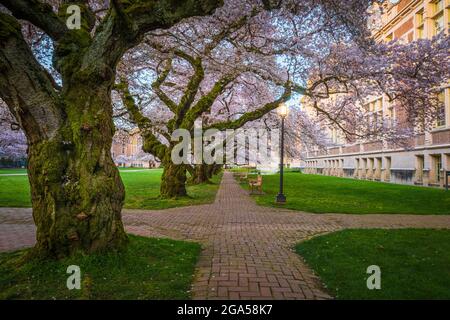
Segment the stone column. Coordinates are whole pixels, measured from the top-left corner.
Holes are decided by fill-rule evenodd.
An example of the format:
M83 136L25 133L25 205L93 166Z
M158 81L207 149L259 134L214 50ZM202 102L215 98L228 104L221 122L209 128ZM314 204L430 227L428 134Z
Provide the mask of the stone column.
M423 186L427 186L429 185L430 171L428 168L424 168L423 170L423 174L422 181Z

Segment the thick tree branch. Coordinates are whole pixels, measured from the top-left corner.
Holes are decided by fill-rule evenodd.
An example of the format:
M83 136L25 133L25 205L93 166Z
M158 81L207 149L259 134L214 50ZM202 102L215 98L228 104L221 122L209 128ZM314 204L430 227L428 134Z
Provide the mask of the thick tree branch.
M188 111L192 104L199 89L201 83L204 78L204 70L202 66L202 62L199 57L195 58L188 54L180 50L176 50L175 53L178 56L184 59L190 63L194 70L194 73L190 79L188 83L185 91L181 99L177 109L177 117L178 125L181 123L187 111Z
M115 67L120 59L126 51L140 43L145 33L157 29L164 28L168 28L185 18L210 14L218 7L222 5L222 1L212 0L180 0L176 1L170 0L114 0L108 13L97 28L91 44L84 55L81 69L90 72L94 72L103 78L113 79Z
M158 75L157 79L153 82L151 86L153 90L158 97L169 109L171 111L177 115L177 111L178 107L176 103L167 96L161 88L162 85L166 79L170 72L172 67L172 61L170 58L162 72Z
M209 55L211 52L213 50L226 38L231 34L242 27L248 22L250 18L256 16L259 12L256 7L255 7L248 16L243 16L236 20L230 23L227 27L222 29L221 32L220 32L212 37L212 41L207 45L206 46L204 52L205 55Z
M197 102L186 114L181 124L182 128L190 129L197 118L204 112L208 111L214 103L216 99L224 90L229 83L231 83L238 76L234 74L226 75L216 82L210 91L205 95L200 98Z
M223 5L223 1L213 0L198 0L194 1L190 0L179 0L175 1L171 0L161 0L157 1L151 0L140 1L136 0L117 0L117 2L122 2L123 4L124 11L136 25L137 36L141 36L151 30L168 28L185 18L196 16L201 16L210 14L217 8Z
M283 1L281 0L262 0L263 5L265 9L266 10L271 11L269 10L279 9L281 6Z
M60 39L69 31L66 26L65 22L55 13L50 5L37 0L0 0L0 3L4 5L8 9L9 9L16 18L26 20L41 29L56 41Z
M104 68L108 67L113 70L118 61L126 51L139 43L147 32L158 29L164 28L168 28L185 18L210 14L217 8L223 4L222 1L212 0L180 0L176 1L168 0L114 0L108 13L99 26L95 34L92 46L92 50L88 50L87 55L88 59L84 59L86 65L91 61L104 61Z
M334 116L329 112L322 108L318 105L317 101L314 101L313 106L314 109L319 113L323 114L329 121L335 125L348 137L356 137L361 138L365 136L360 134L355 131L351 131L341 124L341 122Z
M280 98L272 102L268 103L261 107L253 111L245 113L242 116L235 120L220 122L207 126L203 128L205 130L214 128L219 130L232 129L237 129L241 127L247 123L258 119L273 110L277 108L281 103L285 102L290 98L291 94L291 89L289 84L286 84L284 92Z
M149 119L145 117L136 105L134 99L129 91L128 83L123 80L119 84L114 87L120 94L124 105L128 111L132 122L138 126L141 135L143 139L143 149L144 151L152 154L162 160L167 150L167 147L162 143L158 139L152 132L153 128L153 125Z
M59 97L53 86L48 74L36 60L33 55L28 45L23 38L20 25L14 17L0 12L0 96L7 104L11 112L16 118L24 129L30 143L53 137L59 128L62 117L62 109L60 103Z

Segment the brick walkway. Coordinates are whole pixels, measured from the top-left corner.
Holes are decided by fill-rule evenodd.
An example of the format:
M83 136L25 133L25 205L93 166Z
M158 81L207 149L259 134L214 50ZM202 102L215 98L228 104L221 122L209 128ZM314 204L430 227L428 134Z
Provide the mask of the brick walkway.
M312 214L258 206L247 195L234 180L231 173L225 173L214 204L154 211L136 210L123 210L123 218L127 231L139 235L198 241L204 246L197 268L197 273L192 290L194 299L329 299L319 280L292 250L293 244L316 235L346 228L396 228L413 227L436 228L450 228L450 216L384 215ZM22 247L31 246L34 242L34 229L30 209L0 208L0 251L10 250Z

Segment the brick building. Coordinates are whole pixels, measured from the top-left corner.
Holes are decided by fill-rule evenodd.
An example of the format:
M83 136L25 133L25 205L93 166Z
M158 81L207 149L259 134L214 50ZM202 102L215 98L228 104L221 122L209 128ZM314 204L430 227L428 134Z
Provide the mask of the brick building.
M161 162L152 155L142 151L142 139L137 129L127 132L119 129L114 136L111 150L111 154L116 166L123 167L151 168L158 167Z
M304 173L331 175L345 177L399 183L444 187L445 171L450 171L450 90L447 84L439 96L445 103L444 109L440 112L433 130L415 137L411 148L404 149L384 141L360 141L350 144L346 143L336 130L329 130L330 136L335 146L322 150L317 149L308 151L302 164ZM450 0L403 0L399 1L385 1L382 17L378 17L379 27L373 32L377 41L389 41L395 39L408 42L423 38L430 38L442 31L447 32L449 27ZM387 97L382 96L371 99L365 107L372 113L380 117L390 118L401 123L401 112L390 106Z

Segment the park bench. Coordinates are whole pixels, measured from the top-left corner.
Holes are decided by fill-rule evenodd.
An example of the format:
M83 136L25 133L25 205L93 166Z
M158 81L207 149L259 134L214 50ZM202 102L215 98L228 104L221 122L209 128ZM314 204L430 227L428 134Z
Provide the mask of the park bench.
M262 194L262 188L263 182L262 175L258 175L256 179L249 179L249 181L248 181L251 191L251 192L249 193L254 194L255 189L259 191L259 194Z
M248 173L241 173L238 175L239 181L239 182L243 182L247 180L248 176Z

